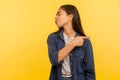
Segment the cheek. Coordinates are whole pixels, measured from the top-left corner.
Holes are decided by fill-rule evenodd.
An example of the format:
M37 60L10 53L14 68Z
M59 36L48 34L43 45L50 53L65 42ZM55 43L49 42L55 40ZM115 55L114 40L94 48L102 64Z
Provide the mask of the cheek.
M63 20L60 16L59 18L57 18L55 22L57 26L61 26L63 22Z
M68 20L67 19L63 17L64 18L60 18L58 22L60 22L58 23L62 25L68 22Z
M63 26L66 22L67 24L68 20L66 16L61 16L57 18L55 24L56 22L56 24L58 27Z

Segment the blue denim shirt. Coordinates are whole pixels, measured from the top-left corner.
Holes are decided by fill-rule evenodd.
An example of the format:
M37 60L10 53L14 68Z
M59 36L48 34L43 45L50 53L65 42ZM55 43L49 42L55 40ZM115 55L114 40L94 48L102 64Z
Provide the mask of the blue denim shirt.
M94 61L93 52L91 43L89 39L84 39L84 43L83 46L79 47L76 47L69 53L70 57L70 65L72 76L72 80L96 80L95 77ZM65 45L63 34L63 31L61 31L61 32L57 34L53 33L51 33L48 37L47 41L48 47L49 58L52 65L50 76L49 80L62 80L62 62L64 61L58 62L58 51L64 47ZM76 33L76 36L81 36L80 34Z

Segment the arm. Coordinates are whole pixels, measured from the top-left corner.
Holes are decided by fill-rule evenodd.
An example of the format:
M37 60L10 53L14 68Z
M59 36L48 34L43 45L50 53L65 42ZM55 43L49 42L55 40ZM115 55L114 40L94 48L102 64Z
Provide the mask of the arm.
M60 50L58 51L56 48L56 44L57 46L56 41L56 35L55 34L51 34L50 36L49 34L47 41L48 45L48 49L50 61L52 65L58 65L61 61L62 63L62 61L71 51L74 47L78 46L82 46L84 41L83 42L83 37L84 39L89 37L80 36L82 37L77 37L67 45Z
M59 54L58 57L59 55L58 60L58 62L61 62L70 52L74 47L78 46L82 46L84 42L84 39L88 39L90 37L80 36L79 37L77 36L76 38L63 48L60 50L58 54Z
M53 35L48 36L47 42L48 44L48 50L50 61L52 65L58 65L70 52L75 46L74 42L71 42L60 50L58 51L56 48L56 35L53 34Z

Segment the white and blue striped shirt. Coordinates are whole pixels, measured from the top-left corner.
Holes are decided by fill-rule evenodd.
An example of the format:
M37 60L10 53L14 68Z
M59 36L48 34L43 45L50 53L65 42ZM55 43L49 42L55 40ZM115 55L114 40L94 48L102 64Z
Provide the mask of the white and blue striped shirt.
M67 55L64 59L62 65L62 77L71 77L72 75L71 74L70 61L69 55ZM68 36L64 33L63 33L65 44L66 45L74 39L74 37L72 38L68 38Z

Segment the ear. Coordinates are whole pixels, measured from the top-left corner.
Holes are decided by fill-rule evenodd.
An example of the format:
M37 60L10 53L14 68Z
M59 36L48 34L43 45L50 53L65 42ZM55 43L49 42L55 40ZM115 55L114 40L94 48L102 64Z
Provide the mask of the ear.
M69 16L69 20L72 20L73 18L73 14L70 14Z

